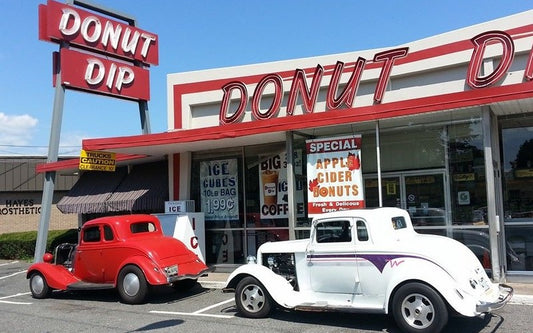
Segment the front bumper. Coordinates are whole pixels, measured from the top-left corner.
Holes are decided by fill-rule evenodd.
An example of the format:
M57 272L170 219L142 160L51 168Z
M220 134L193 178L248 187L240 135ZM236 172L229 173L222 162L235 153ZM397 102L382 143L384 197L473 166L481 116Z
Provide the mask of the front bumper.
M476 306L476 311L482 313L490 312L501 308L512 298L514 291L512 287L504 284L499 284L499 294L497 302L482 302Z

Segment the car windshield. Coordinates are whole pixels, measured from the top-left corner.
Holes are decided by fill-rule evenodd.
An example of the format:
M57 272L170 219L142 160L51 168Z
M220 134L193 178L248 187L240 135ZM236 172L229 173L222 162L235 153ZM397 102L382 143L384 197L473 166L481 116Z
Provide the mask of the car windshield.
M150 222L135 222L137 223L133 223L130 225L130 229L133 234L144 233L148 233L156 231L156 227L155 227L154 223Z

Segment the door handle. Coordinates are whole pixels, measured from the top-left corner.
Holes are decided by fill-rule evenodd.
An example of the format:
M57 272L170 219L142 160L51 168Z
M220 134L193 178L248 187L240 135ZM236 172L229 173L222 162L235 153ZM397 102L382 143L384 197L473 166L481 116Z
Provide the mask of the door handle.
M309 265L312 265L312 258L311 258L315 252L314 250L308 250L306 254L306 259Z

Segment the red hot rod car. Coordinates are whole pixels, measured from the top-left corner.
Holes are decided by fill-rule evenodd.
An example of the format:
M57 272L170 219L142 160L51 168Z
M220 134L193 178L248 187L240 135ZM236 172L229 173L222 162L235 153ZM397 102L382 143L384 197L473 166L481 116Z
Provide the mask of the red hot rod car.
M53 290L84 290L117 288L122 301L126 303L134 304L143 302L148 294L150 285L171 285L177 288L192 287L196 282L197 278L207 273L209 269L202 261L179 240L164 235L159 221L154 215L134 215L112 216L95 219L85 223L82 228L78 244L62 244L56 247L54 255L47 253L43 256L44 262L32 264L28 269L27 275L32 296L37 299L48 297Z

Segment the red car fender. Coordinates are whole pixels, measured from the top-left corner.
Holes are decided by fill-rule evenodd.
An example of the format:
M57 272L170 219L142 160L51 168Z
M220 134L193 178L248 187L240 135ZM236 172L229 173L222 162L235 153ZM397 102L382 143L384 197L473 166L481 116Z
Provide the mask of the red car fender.
M150 259L146 257L142 256L133 256L135 257L130 257L124 262L119 266L121 267L115 280L115 286L118 282L118 276L123 267L129 265L133 265L137 266L142 270L147 281L151 285L163 285L168 284L167 278L164 272L162 272L158 266Z
M45 279L49 287L53 289L62 290L66 290L68 285L79 281L67 268L61 265L57 265L48 263L40 262L42 263L36 263L30 266L27 272L27 278L29 278L36 272L41 273Z

